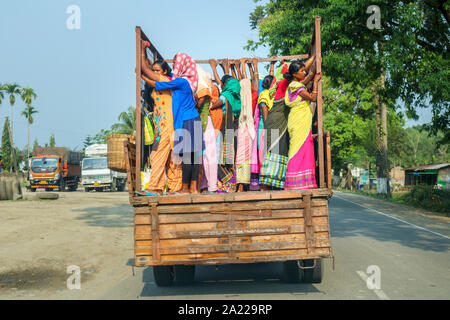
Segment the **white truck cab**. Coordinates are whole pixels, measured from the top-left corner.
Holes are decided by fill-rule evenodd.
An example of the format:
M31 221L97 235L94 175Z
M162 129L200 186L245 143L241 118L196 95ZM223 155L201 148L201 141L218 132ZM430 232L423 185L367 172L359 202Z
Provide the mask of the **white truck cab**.
M124 191L127 178L127 174L114 171L108 168L107 163L107 144L93 144L85 148L85 157L82 162L82 184L86 192L94 190L98 191L102 191L106 189L110 191Z

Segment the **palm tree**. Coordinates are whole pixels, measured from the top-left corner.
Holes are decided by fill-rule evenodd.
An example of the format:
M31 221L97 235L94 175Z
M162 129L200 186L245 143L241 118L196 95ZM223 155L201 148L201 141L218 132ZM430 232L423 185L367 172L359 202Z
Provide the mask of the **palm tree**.
M32 125L34 121L33 114L38 113L38 112L33 106L29 105L27 105L27 107L22 111L21 115L22 115L27 119L28 125L28 135L27 154L27 159L29 159L30 153L30 129L31 123Z
M37 96L37 95L31 87L25 87L21 89L21 97L22 99L25 103L27 107L25 109L21 114L25 116L27 118L28 122L28 138L27 151L28 149L27 159L29 158L30 150L30 126L33 122L32 112L33 113L37 113L38 111L34 109L35 108L31 106L33 100L36 100ZM24 112L29 112L26 116Z
M0 105L2 104L2 100L4 97L4 92L3 94L4 89L4 85L0 83Z
M13 107L15 103L16 99L15 95L20 95L21 93L20 85L16 83L10 84L8 84L8 83L4 85L4 89L7 95L9 95L11 108L11 139L13 142L13 133L14 135L13 126ZM13 145L12 148L14 147Z
M123 112L118 116L118 120L122 122L118 123L115 124L110 128L115 132L121 134L127 134L135 136L136 134L136 114L135 110L133 106L129 106L127 112Z

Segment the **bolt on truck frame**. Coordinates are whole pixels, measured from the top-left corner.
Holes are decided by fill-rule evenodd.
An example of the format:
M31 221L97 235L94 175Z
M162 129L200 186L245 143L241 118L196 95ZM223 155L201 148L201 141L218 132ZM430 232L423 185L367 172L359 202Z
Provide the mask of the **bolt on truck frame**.
M141 41L145 40L151 43L149 50L154 59L163 58L141 29L136 26L136 144L125 142L124 147L127 160L128 186L131 204L134 208L134 242L135 266L152 266L156 285L161 286L171 286L174 280L179 284L186 284L194 281L195 265L211 265L266 262L283 262L283 277L288 282L299 282L320 283L323 275L322 258L333 258L330 241L328 199L332 196L331 173L330 136L329 132L324 133L322 123L322 85L320 80L317 88L318 94L313 120L313 135L316 153L316 176L318 188L298 191L263 191L222 194L175 195L156 197L141 196L137 194L141 189L141 172L143 168L143 83L141 71ZM258 79L257 64L263 62L274 64L278 61L286 61L305 58L315 55L315 63L311 68L321 73L320 17L316 17L314 30L309 53L305 55L236 60L224 59L216 60L226 75L230 73L237 78L246 77L245 67L246 63L254 79ZM213 69L216 84L220 82L215 65L208 60L195 60L199 64L210 64Z

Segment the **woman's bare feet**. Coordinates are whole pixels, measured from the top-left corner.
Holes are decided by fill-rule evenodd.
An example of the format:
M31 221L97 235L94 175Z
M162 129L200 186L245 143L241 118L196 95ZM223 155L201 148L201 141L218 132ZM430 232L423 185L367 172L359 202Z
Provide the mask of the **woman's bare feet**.
M181 191L180 189L179 193L185 194L189 193L189 184L187 183L183 183L182 186Z
M198 182L194 180L192 180L190 186L190 190L189 190L191 194L197 194L199 193L198 186Z

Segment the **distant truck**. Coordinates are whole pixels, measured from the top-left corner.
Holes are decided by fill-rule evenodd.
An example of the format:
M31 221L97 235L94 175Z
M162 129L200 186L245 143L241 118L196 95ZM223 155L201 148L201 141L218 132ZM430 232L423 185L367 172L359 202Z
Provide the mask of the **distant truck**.
M81 152L76 151L72 151L64 147L35 147L33 151L33 156L29 160L29 170L28 172L30 185L27 187L34 193L38 188L42 188L48 191L56 190L61 191L65 191L67 187L69 191L76 191L81 177Z
M106 189L112 192L115 191L124 191L127 178L127 174L114 171L108 168L107 163L107 144L95 144L85 148L85 157L82 163L82 184L86 192L94 190L98 191L102 191Z

